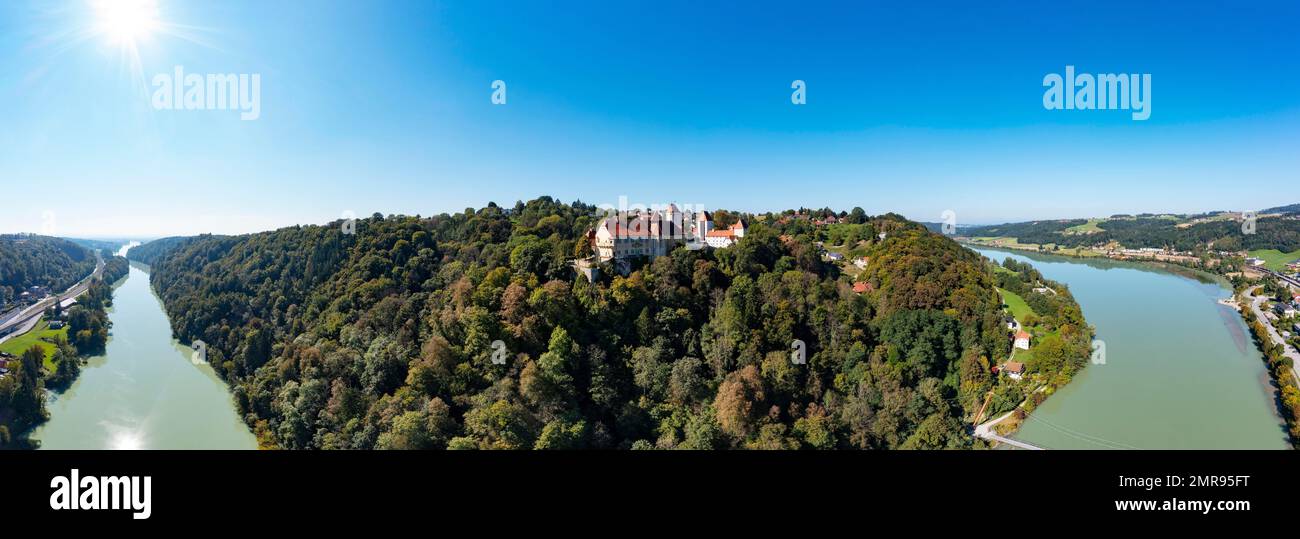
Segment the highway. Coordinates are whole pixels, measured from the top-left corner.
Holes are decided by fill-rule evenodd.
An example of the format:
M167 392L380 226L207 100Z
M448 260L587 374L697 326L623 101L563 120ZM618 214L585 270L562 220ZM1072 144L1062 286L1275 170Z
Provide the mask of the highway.
M101 256L96 252L97 264L95 270L88 276L62 293L53 294L37 303L22 310L15 314L10 314L0 325L0 332L4 332L12 327L17 330L0 337L0 343L31 330L40 319L46 309L53 305L57 301L78 297L86 292L91 282L102 274L105 264Z

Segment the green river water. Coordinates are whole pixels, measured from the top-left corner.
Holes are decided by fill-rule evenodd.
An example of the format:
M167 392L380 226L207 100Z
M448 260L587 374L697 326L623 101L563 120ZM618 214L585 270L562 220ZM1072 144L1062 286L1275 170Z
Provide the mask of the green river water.
M1206 276L1197 278L1136 263L1079 259L980 248L975 251L999 262L1008 257L1032 263L1046 278L1065 283L1078 301L1088 322L1096 328L1096 338L1105 344L1105 364L1092 364L1042 404L1014 437L1049 449L1287 449L1285 426L1278 415L1266 367L1237 312L1216 303L1217 299L1231 297L1231 290Z
M238 416L227 387L207 365L190 362L191 350L172 338L169 324L160 301L149 286L148 267L133 263L128 276L114 291L114 305L107 311L113 325L104 355L90 358L80 377L63 394L50 393L50 420L31 435L45 449L256 449L255 438Z

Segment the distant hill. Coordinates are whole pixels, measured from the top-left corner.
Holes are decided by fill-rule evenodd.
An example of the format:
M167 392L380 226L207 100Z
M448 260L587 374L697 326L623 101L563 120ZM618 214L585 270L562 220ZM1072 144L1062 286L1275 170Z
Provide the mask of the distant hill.
M0 299L7 303L19 295L24 289L34 286L43 286L58 291L68 288L91 273L96 265L96 259L92 250L65 239L24 234L20 235L0 235Z
M205 236L177 236L157 239L129 249L126 256L129 260L151 265L173 250Z
M1275 207L1263 210L1259 213L1272 214L1291 214L1300 213L1300 204L1290 204L1290 205Z
M129 242L127 240L107 239L92 239L70 238L63 238L69 241L95 251L107 250L114 253Z
M1212 244L1214 249L1234 251L1241 250L1274 249L1289 253L1300 248L1300 221L1275 217L1259 218L1255 234L1243 234L1241 221L1224 214L1189 216L1176 216L1168 214L1141 214L1136 217L1127 217L1093 220L1087 234L1077 233L1091 221L1083 219L1047 220L974 227L962 231L962 235L969 237L1015 237L1019 243L1036 244L1053 244L1063 247L1085 247L1117 242L1127 248L1171 248L1182 251L1192 251ZM1260 213L1278 213L1287 206L1266 210Z

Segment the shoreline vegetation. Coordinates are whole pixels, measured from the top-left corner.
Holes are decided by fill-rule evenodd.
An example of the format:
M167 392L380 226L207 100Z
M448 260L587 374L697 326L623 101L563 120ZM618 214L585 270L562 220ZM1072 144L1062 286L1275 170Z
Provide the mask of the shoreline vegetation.
M1001 271L981 256L900 216L812 209L762 214L713 211L715 229L745 220L749 231L732 246L632 258L624 269L603 263L594 277L574 272L572 261L592 254L588 233L600 217L597 207L542 198L506 208L495 206L426 218L376 215L353 223L354 236L335 223L232 237L197 237L154 252L151 279L180 341L206 343L209 362L235 395L236 405L263 448L636 449L956 449L988 446L970 435L970 421L986 407L1007 409L1049 393L1012 380L993 369L1013 352L998 284L1017 289L1045 283L1028 264ZM1028 379L1058 387L1086 364L1089 329L1063 283L1048 283L1059 292L1025 300L1042 312L1029 328L1044 341L1029 358ZM806 350L806 360L793 361L792 341Z
M1266 326L1269 320L1260 320L1252 307L1254 291L1267 285L1255 285L1234 292L1234 297L1238 299L1240 316L1249 328L1254 342L1268 367L1270 378L1275 390L1275 401L1279 414L1286 423L1288 436L1293 449L1300 449L1300 388L1297 384L1293 361L1285 352L1286 343L1276 344Z
M1029 349L1012 348L1012 355L998 368L1003 371L1013 362L1023 365L1024 373L1014 380L1009 374L998 377L1003 383L990 392L981 411L974 419L977 433L987 431L1003 437L1011 437L1034 410L1058 390L1072 381L1075 374L1088 366L1095 329L1086 323L1082 310L1070 292L1067 284L1046 279L1036 268L1008 257L1000 265L995 261L991 262L1006 311L1012 317L1008 324L1018 334L1023 333L1029 336ZM994 418L981 424L983 418Z
M1215 301L1220 305L1234 309L1245 323L1257 348L1266 364L1275 395L1275 410L1287 426L1289 441L1293 448L1300 449L1300 389L1292 372L1292 360L1284 354L1283 347L1275 344L1263 324L1267 321L1259 321L1250 305L1249 290L1261 285L1254 284L1259 279L1249 280L1240 274L1228 275L1214 272L1204 267L1165 260L1155 260L1147 258L1112 258L1101 255L1087 255L1083 256L1033 249L1026 247L1017 248L1004 245L994 245L958 240L965 245L995 250L1022 251L1047 256L1078 259L1090 259L1101 258L1164 271L1203 282L1213 282L1232 292L1231 299ZM1005 436L1013 433L1015 429L1000 430Z
M58 393L67 390L79 376L86 357L104 352L111 326L106 309L111 306L114 288L129 272L129 261L106 250L99 255L105 259L103 273L93 280L85 292L67 310L55 304L43 314L43 320L32 331L44 330L39 338L25 349L15 350L14 357L7 361L10 372L0 380L0 449L37 449L40 443L28 437L35 429L49 419L46 390ZM56 330L50 329L53 323L63 326Z

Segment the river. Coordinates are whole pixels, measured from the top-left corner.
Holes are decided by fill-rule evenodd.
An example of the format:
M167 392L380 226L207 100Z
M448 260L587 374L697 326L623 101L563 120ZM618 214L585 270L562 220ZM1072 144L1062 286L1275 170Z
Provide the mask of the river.
M999 262L1008 257L1033 264L1046 278L1067 284L1105 348L1105 364L1091 364L1034 411L1014 438L1052 449L1288 449L1285 425L1278 415L1266 367L1237 312L1216 303L1216 299L1231 297L1231 290L1205 275L1164 271L1149 265L1100 259L1081 259L979 248L976 252Z
M49 393L50 420L30 435L45 449L256 449L256 439L239 417L227 387L206 364L195 365L190 361L191 350L172 338L169 323L159 299L149 286L148 266L132 263L128 276L116 288L108 315L113 324L104 355L89 358L79 378L63 393Z

